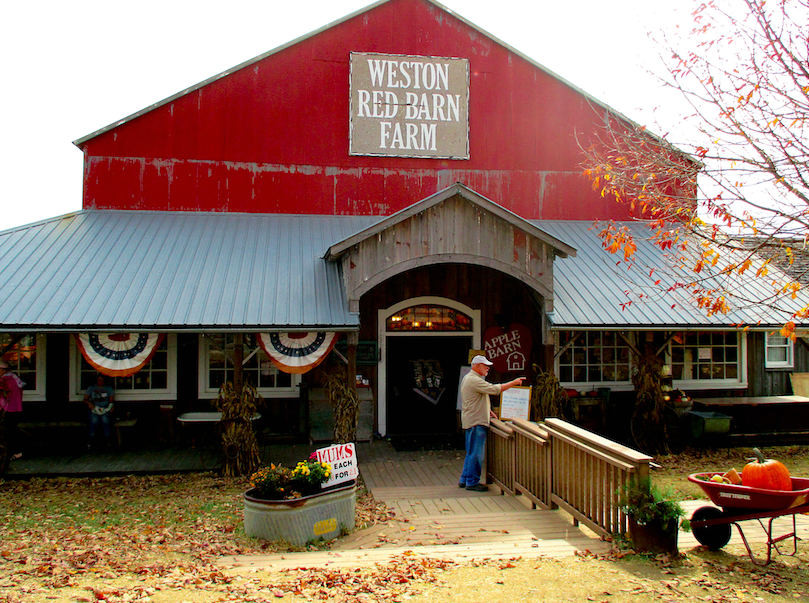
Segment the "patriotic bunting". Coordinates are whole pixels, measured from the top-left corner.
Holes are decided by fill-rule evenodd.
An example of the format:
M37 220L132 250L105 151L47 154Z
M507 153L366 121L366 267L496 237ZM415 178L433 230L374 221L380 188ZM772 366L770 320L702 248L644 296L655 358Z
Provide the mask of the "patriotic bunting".
M298 374L305 373L319 365L326 357L333 347L337 339L337 332L330 332L274 333L258 333L258 339L261 347L278 369L286 373L293 373Z
M86 333L74 334L80 351L89 364L95 368L99 373L112 377L125 377L136 373L149 362L163 340L165 334L149 333L110 333L106 334Z

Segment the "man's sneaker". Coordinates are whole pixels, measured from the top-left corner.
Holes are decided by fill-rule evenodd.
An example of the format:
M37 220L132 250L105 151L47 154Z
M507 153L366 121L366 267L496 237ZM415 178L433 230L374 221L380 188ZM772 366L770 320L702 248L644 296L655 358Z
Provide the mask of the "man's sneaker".
M488 490L488 486L479 483L473 486L466 486L466 490L478 492L487 492Z
M461 488L465 488L466 486L466 484L464 483L458 483L458 487Z

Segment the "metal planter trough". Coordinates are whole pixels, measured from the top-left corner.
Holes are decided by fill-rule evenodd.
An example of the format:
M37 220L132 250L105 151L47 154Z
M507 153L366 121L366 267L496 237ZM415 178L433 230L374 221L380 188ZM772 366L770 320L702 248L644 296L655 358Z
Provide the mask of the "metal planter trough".
M728 434L730 430L731 416L716 412L688 411L692 438L697 439L705 437L718 436L723 436Z
M338 536L344 531L350 531L355 527L356 482L353 481L346 485L308 496L289 500L269 500L256 497L252 489L244 493L244 519L245 531L248 536L270 541L284 541L294 545L302 546L314 540L329 540Z

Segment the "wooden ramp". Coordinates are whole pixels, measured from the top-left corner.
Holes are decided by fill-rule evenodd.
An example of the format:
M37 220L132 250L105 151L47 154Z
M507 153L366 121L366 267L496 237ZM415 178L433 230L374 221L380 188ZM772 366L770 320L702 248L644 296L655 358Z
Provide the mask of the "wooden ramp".
M357 567L389 562L393 558L401 555L443 558L452 560L530 558L568 556L589 551L595 553L607 552L610 546L590 532L573 526L571 518L562 512L533 510L522 504L519 497L503 496L493 487L486 493L471 492L457 487L462 458L433 458L408 461L384 461L361 464L363 479L377 501L382 501L395 512L396 518L388 523L356 532L338 542L330 551L227 557L220 562L237 568L274 570L305 567Z

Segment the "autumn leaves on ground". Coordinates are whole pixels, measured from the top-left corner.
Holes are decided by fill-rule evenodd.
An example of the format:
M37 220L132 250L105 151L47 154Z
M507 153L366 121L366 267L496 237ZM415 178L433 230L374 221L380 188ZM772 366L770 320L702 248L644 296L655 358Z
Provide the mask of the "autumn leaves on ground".
M610 555L602 557L584 556L558 560L477 561L463 564L401 556L388 565L354 570L305 569L283 572L234 572L216 562L225 555L293 551L246 537L243 532L241 494L246 488L245 479L224 479L208 474L166 476L0 481L0 603L63 601L153 602L158 603L232 601L240 602L325 600L352 601L412 600L417 601L677 601L809 601L809 576L805 569L809 554L809 544L799 543L797 557L780 556L767 568L754 567L743 551L730 546L718 553L697 548L683 551L679 559L653 559L635 555L617 543ZM748 450L704 454L687 454L662 461L661 480L676 484L675 476L694 471L723 470L728 463L740 467ZM358 498L358 527L397 519L366 494ZM809 475L808 449L792 448L781 451L794 475ZM778 449L767 449L768 457L779 453Z

